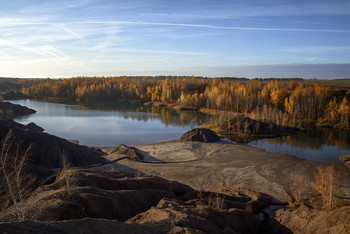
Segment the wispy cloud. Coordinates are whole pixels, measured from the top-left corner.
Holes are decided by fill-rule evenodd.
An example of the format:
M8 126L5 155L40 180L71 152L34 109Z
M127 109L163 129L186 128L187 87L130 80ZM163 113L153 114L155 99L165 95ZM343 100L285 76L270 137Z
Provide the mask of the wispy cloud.
M350 33L350 30L336 29L322 29L300 28L284 28L262 27L245 27L225 26L221 26L202 24L194 24L176 23L158 22L136 21L73 21L68 24L94 24L117 25L139 25L162 26L169 26L180 27L199 28L216 29L229 30L238 30L261 31L278 31L301 32L323 32L344 33ZM14 25L36 25L51 24L53 23L35 22L8 22L5 26ZM3 25L0 21L0 26Z
M44 55L49 56L49 57L58 59L63 60L69 58L63 52L52 46L40 46L36 47L23 47L20 49L34 53L38 55Z
M63 24L58 25L62 28L67 32L71 34L76 38L81 40L81 41L85 42L85 40L78 34L67 27Z
M314 62L329 62L329 59L314 57L307 57L306 59L305 57L305 61Z
M1 51L0 50L0 55L2 55L9 59L14 60L15 60L15 58Z
M282 49L282 51L292 53L320 53L327 52L325 53L334 52L339 52L350 51L350 46L325 46L323 47L296 47L286 48Z
M141 0L128 1L118 0L109 1L97 0L64 0L60 1L42 0L0 1L0 72L14 74L34 71L46 77L50 74L66 72L77 75L84 71L93 72L124 70L152 70L156 69L173 71L186 66L246 65L286 63L314 63L323 61L339 63L349 62L350 43L346 40L350 34L350 29L346 23L350 16L350 5L346 0L338 1L321 1L317 0L292 2L287 0L273 1L240 1L182 0L175 1Z
M167 50L157 50L139 49L135 49L121 48L117 48L113 50L116 51L132 53L139 53L156 54L166 54L183 55L212 55L208 53L199 52L187 51Z
M350 5L343 2L331 1L326 2L314 1L305 1L294 4L288 1L287 2L281 1L264 2L259 5L260 1L254 2L249 2L242 4L236 1L230 1L217 3L208 1L194 7L188 7L179 12L172 10L161 12L142 13L141 15L147 18L170 19L183 19L187 20L192 19L202 20L209 19L231 19L244 18L267 17L315 16L326 16L349 15Z

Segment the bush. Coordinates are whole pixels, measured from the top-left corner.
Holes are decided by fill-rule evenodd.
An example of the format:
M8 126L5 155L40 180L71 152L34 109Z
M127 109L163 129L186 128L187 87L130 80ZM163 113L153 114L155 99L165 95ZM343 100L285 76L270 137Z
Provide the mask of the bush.
M346 155L339 157L339 161L340 159L343 163L344 162L350 161L350 155Z
M20 221L34 218L29 212L26 202L35 187L36 181L35 177L27 172L27 168L31 154L30 153L31 146L24 150L22 150L21 143L15 136L11 129L3 139L0 145L0 212L5 210L8 208L13 207L12 215L14 215L14 219Z

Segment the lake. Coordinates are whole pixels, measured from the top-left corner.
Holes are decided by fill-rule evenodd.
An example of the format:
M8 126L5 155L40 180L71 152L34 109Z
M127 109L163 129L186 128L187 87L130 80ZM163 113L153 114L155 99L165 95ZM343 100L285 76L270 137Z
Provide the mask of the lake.
M302 133L293 135L271 138L267 138L251 142L248 145L265 149L271 152L276 152L288 154L311 160L324 161L339 161L338 158L344 155L350 155L350 134L348 131L344 131L333 129L322 129L313 127L308 129Z
M147 106L142 104L121 102L119 103L91 103L83 105L79 104L69 104L46 102L30 100L10 100L11 103L23 105L33 109L38 112L31 115L18 117L13 120L23 124L33 122L45 129L45 132L67 139L79 140L79 144L93 146L117 146L120 144L144 144L170 140L177 138L190 129L204 123L209 116L199 112L191 111L186 111L178 112L172 109Z
M194 111L177 111L172 109L147 106L141 104L124 102L110 103L90 103L82 105L74 102L68 103L58 103L29 100L15 100L10 102L26 106L37 111L37 113L27 116L23 116L15 119L15 121L25 124L33 122L44 128L46 132L67 139L79 140L79 144L93 146L116 146L120 144L145 144L169 140L177 138L190 129L203 124L213 118L203 113ZM305 159L324 161L339 161L337 158L343 155L350 155L350 133L346 131L342 131L330 129L309 128L306 132L294 135L262 139L248 143L248 145L263 148L271 152L276 152L294 155Z

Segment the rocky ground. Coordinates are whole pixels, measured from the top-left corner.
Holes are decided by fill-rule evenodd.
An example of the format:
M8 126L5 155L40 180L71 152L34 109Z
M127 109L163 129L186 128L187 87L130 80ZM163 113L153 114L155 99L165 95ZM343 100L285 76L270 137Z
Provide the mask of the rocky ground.
M145 174L156 175L171 180L175 180L188 185L196 189L219 192L225 191L238 192L250 194L264 193L282 202L287 202L293 198L292 185L300 175L305 180L303 197L313 202L315 191L314 193L315 177L317 171L316 167L320 165L322 166L329 165L330 163L306 160L293 156L276 153L266 152L265 150L245 145L236 144L226 141L221 141L213 143L194 142L188 141L174 140L172 141L146 145L136 145L135 147L143 153L143 162L136 161L127 159L123 159L114 164L106 164L96 168L109 170L112 166L123 171L124 167L135 169ZM334 163L337 172L342 175L339 179L340 187L339 194L344 198L350 198L350 169L341 163ZM101 148L106 155L104 157L109 160L115 160L124 156L113 152L114 148Z
M87 152L96 154L88 158L94 161L80 163L66 175L61 174L56 176L57 171L47 167L53 174L46 178L41 178L41 184L23 206L31 221L14 222L13 217L15 210L13 206L0 212L0 232L15 233L93 233L97 232L108 233L274 233L349 233L350 229L350 168L341 163L333 163L338 175L338 208L331 210L317 210L312 208L320 205L320 198L315 192L315 174L319 165L325 166L330 163L305 160L293 156L267 152L263 150L217 138L217 134L205 129L197 129L189 132L179 139L155 144L98 148L90 148ZM307 206L297 210L287 209L286 204L295 197L293 186L298 178L303 178L302 197ZM78 149L79 154L71 154L69 160L80 160L86 149L75 144L57 143L60 147L71 149L73 153ZM25 130L30 127L16 125L20 134L27 132L41 132L39 128Z

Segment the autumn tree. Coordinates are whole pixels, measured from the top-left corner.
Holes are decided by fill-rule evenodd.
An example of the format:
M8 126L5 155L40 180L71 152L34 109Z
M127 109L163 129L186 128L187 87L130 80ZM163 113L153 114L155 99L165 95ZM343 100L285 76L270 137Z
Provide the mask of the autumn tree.
M334 207L335 203L335 199L337 191L337 176L334 167L334 165L326 167L317 166L317 173L315 176L316 180L316 184L315 188L318 194L322 196L323 205L329 209L335 208Z
M259 80L233 80L217 78L212 80L198 77L138 77L114 76L116 77L77 77L69 79L45 80L35 84L23 90L28 96L41 98L46 97L53 97L74 99L80 101L110 101L123 100L145 102L163 102L181 105L190 108L205 108L223 111L235 112L253 116L258 120L287 125L299 125L306 122L321 121L327 122L334 126L350 128L349 99L349 90L345 95L346 99L339 99L339 92L330 91L327 87L316 83L312 84L305 82L304 83L291 80L287 83L277 79L263 82Z
M343 127L347 127L349 126L350 116L350 104L346 97L345 96L340 104L339 103L338 113L340 117L340 123L345 126Z

